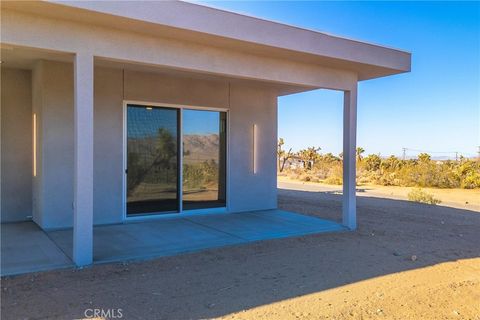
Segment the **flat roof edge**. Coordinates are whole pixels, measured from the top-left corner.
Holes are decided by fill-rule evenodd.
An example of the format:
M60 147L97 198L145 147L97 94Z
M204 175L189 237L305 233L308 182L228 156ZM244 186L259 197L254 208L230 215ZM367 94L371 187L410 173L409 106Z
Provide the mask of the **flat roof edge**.
M283 58L287 57L311 64L318 56L317 63L321 64L331 59L337 62L344 61L351 67L347 68L364 75L364 79L411 71L411 52L369 43L263 19L202 5L182 1L168 2L135 2L127 1L115 2L114 6L111 1L54 1L15 2L2 2L2 6L23 11L31 11L49 16L55 16L54 7L63 13L57 18L89 23L97 23L104 26L130 30L133 25L137 27L136 31L155 34L155 25L158 29L157 35L182 39L195 39L195 32L209 45L238 49L254 53L262 52L271 56ZM387 73L379 72L375 68L394 70L399 72ZM102 24L101 15L107 15L113 17ZM164 32L171 27L172 33ZM308 55L308 61L301 60ZM122 20L115 21L115 17Z
M179 0L179 2L182 2L213 9L215 10L222 11L226 13L240 16L275 24L308 32L312 32L339 39L346 40L366 45L383 48L404 53L411 54L411 52L407 50L402 49L373 42L361 40L342 35L334 34L324 31L314 29L291 24L276 20L272 19L268 19L242 12L237 12L218 7L212 4L205 4L203 3L199 4L193 1Z

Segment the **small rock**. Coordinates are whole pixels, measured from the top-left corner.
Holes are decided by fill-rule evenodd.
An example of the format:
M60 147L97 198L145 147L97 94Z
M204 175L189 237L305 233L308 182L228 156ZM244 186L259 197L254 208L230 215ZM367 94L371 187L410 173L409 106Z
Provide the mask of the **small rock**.
M394 253L393 251L393 255L396 256L400 256L401 254L400 253L395 251Z
M215 304L213 303L211 303L207 305L207 308L211 309L215 307Z
M416 261L417 260L417 256L416 255L412 255L411 257L411 261Z
M446 223L442 220L441 223L443 225Z

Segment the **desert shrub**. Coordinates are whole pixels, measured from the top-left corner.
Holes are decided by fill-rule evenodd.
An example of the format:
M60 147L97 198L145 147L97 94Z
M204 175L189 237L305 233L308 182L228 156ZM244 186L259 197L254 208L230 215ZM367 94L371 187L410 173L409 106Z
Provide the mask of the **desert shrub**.
M415 159L402 160L392 155L387 158L381 158L380 155L372 154L362 158L363 149L357 148L357 184L376 184L388 186L416 187L423 188L429 187L440 188L465 188L469 189L480 188L480 161L462 158L458 161L433 161L428 153L422 153ZM322 181L329 184L342 184L343 170L342 155L336 156L330 153L322 154L317 152L321 149L312 147L301 151L297 155L305 164L304 168L286 169L287 175L294 179L305 181Z
M462 159L460 164L457 169L457 173L459 176L461 181L460 186L467 189L480 188L480 161L466 160Z
M382 175L380 171L379 170L375 171L369 171L361 169L357 171L357 184L361 185L370 184L383 184L379 182L381 181Z
M306 175L302 176L301 180L307 182L311 181L312 180L312 176L310 175Z
M397 178L398 174L397 172L393 172L387 171L389 172L382 172L377 181L378 184L386 186L397 186L401 185L401 180Z
M365 170L370 171L376 171L380 169L381 163L382 161L379 155L374 154L370 154L372 155L369 155L363 159L363 166Z
M471 173L465 176L463 180L462 179L462 183L461 187L467 189L469 189L480 188L480 175L477 171L476 173Z
M420 188L414 188L409 192L407 196L409 201L411 201L435 205L441 203L441 200L435 198L433 194L430 194Z
M324 183L328 184L337 185L342 185L343 183L343 179L341 177L335 176L330 176L324 180Z
M198 163L188 164L184 164L183 174L185 186L190 189L205 188L205 185L213 183L217 183L218 179L218 165L212 158L211 160Z
M385 171L392 171L399 170L402 166L404 163L403 161L392 155L392 156L381 161L380 168Z

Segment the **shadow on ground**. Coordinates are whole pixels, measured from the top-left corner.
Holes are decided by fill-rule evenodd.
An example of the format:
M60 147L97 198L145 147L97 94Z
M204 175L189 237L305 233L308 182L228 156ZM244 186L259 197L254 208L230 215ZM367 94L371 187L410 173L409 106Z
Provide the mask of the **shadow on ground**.
M260 242L129 264L100 265L82 270L63 270L3 279L2 300L2 319L16 319L30 317L55 319L82 318L86 309L91 308L114 309L121 308L125 319L199 319L216 317L380 276L433 265L444 262L480 256L480 212L378 198L358 197L358 230L354 232L323 234ZM341 194L279 189L279 207L286 210L308 214L339 221L341 209ZM410 259L413 254L419 258L415 261Z

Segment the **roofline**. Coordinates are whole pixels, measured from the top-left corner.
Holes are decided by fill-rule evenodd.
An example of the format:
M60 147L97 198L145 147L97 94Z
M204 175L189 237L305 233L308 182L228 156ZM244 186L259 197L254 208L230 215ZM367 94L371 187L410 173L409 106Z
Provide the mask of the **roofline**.
M189 42L257 55L289 60L355 72L359 81L408 72L411 68L411 53L409 52L299 27L185 1L162 2L152 1L120 1L114 4L108 1L80 1L38 0L36 1L2 1L2 8L21 11L39 16L72 21L135 32L157 37Z
M205 7L232 14L257 20L297 29L303 31L311 32L320 34L339 39L352 41L357 43L364 44L376 47L379 47L400 52L403 53L412 54L412 52L407 50L402 49L369 41L360 40L358 39L336 34L314 29L283 22L273 19L268 19L256 16L252 14L237 11L233 11L223 8L218 7L209 3L198 2L185 0L177 0L177 1Z

